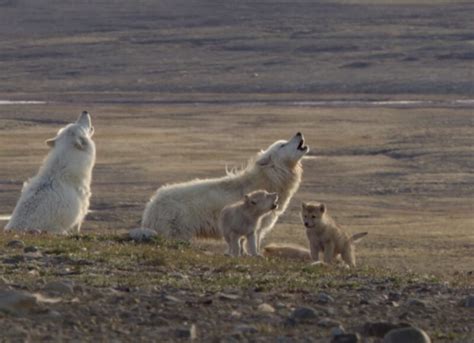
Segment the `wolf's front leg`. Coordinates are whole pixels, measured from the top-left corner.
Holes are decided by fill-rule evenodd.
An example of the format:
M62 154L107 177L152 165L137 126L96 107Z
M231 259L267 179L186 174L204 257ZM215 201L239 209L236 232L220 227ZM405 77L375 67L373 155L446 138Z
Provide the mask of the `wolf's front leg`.
M260 253L260 250L262 245L262 241L266 235L270 232L278 219L278 214L277 214L273 212L266 216L261 219L260 226L256 233L257 237L256 238L257 252Z
M80 222L77 224L72 226L71 231L72 234L76 234L79 235L80 233L81 226L81 222Z
M225 233L224 237L228 245L228 250L227 254L231 256L236 257L240 255L241 248L240 243L240 237L232 233Z
M242 237L238 240L240 240L240 256L244 256L248 255L248 248L246 248L248 244L248 243L245 237Z
M236 257L240 256L241 249L240 242L240 237L239 237L236 235L231 235L229 245L229 249L230 255Z
M257 236L255 232L252 232L246 236L247 240L247 244L248 250L250 256L256 256L258 255L258 251L257 240L258 242Z
M310 252L312 260L316 262L320 260L319 256L320 252L320 246L319 241L315 241L317 242L310 242Z
M335 246L334 242L328 242L328 243L324 245L324 261L329 264L331 264L334 256Z

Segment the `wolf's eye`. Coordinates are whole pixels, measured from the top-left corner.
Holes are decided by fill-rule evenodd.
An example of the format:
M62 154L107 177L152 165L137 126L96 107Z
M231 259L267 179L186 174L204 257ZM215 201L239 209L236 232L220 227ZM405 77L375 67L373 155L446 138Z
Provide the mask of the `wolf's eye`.
M283 148L286 144L281 144L279 148Z
M252 206L253 205L255 205L258 204L254 201L251 201Z
M315 219L317 217L314 215L310 218Z

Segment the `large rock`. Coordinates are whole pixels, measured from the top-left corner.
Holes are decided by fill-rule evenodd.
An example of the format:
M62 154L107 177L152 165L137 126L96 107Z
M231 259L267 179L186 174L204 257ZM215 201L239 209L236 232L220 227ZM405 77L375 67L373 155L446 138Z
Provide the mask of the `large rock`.
M296 321L311 321L315 319L319 316L319 313L314 309L310 307L298 307L291 313L290 318Z
M179 338L186 338L192 340L196 340L197 338L197 329L195 324L193 324L188 328L181 328L176 330L176 336Z
M361 342L361 337L357 334L349 333L347 334L343 334L334 336L331 341L331 343L357 343Z
M469 295L463 300L462 305L465 307L470 308L474 308L474 295Z
M403 323L399 324L395 324L387 322L369 322L364 324L362 331L363 335L367 336L384 337L388 332L392 330L407 327L410 325Z
M408 328L403 328L391 330L390 332L386 334L383 340L383 343L431 343L431 339L423 330L413 327L406 327Z
M73 294L74 292L74 281L65 280L63 281L53 281L47 284L43 287L43 291L50 294L62 295L69 294Z
M275 308L269 304L267 303L263 303L258 306L258 310L261 312L268 313L273 313L275 312Z
M11 240L5 245L9 248L19 249L23 249L25 247L25 243L21 240Z
M10 291L6 291L0 292L0 311L9 313L14 314L24 314L30 312L38 307L38 301L36 296L30 293L20 291L12 290Z

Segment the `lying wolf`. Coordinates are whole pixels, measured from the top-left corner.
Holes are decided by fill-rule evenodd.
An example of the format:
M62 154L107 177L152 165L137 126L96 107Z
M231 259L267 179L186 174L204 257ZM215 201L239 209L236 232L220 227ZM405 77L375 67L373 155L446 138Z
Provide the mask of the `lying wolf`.
M46 143L51 149L37 175L24 184L21 195L10 220L4 230L27 231L43 231L60 234L79 233L82 222L87 213L91 194L90 187L92 176L92 171L95 161L95 145L91 138L94 132L90 116L87 112L83 112L75 123L70 124L59 130L55 138L47 140Z
M142 218L142 228L154 230L165 237L184 240L190 240L194 237L221 238L222 236L218 227L218 217L223 207L240 199L245 194L261 189L277 193L279 198L279 209L263 218L257 239L257 251L259 251L262 239L273 227L278 218L286 209L290 200L298 188L301 181L302 171L301 159L310 149L304 145L304 139L302 133L298 133L288 141L277 141L250 161L246 169L220 178L199 180L176 184L166 185L158 189L147 205Z
M244 237L247 241L249 255L254 256L258 255L257 251L256 238L260 229L262 218L277 208L278 195L275 193L269 193L263 190L259 190L245 195L243 200L236 202L225 207L221 212L219 219L219 228L228 245L228 254L232 256L242 256L244 250L242 246L241 238Z

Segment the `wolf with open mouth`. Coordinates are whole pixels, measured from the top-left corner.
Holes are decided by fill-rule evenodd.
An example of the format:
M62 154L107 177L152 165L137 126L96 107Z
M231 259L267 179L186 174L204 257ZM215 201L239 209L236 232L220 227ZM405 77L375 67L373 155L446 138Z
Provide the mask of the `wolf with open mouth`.
M290 200L300 185L303 170L301 160L309 151L302 134L299 132L287 141L283 140L277 141L249 161L248 165L244 170L228 174L220 178L210 179L200 179L187 182L161 186L148 203L144 212L142 220L142 228L152 230L165 237L184 240L190 240L194 237L211 238L221 239L222 235L218 227L218 220L221 210L227 205L235 202L242 198L244 194L261 189L277 193L280 207L263 218L257 239L257 249L259 249L261 240L270 232L279 217L286 209Z

